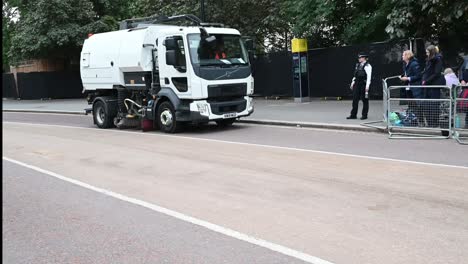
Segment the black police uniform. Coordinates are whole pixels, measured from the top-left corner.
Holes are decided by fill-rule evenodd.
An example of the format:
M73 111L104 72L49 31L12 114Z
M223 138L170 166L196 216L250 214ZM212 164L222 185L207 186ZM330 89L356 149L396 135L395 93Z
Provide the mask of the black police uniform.
M363 64L359 63L356 64L354 76L355 77L353 91L353 101L351 113L349 118L356 118L358 110L359 99L363 101L363 105L362 116L363 119L367 118L368 113L369 109L369 99L365 97L365 91L367 78L367 74L364 68L369 64L367 61Z

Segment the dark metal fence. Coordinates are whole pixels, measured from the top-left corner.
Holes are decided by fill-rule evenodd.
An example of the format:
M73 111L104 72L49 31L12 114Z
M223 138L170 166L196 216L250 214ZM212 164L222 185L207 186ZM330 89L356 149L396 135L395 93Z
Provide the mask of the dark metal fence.
M309 84L311 97L338 97L351 98L352 94L349 88L354 72L354 67L357 62L357 56L359 52L366 52L369 56L369 61L373 69L370 91L371 99L382 99L382 84L381 80L388 76L401 75L403 63L401 56L403 51L411 48L423 69L425 62L425 47L430 43L420 39L410 41L406 40L338 47L308 50ZM259 55L254 64L256 69L255 82L255 94L262 96L272 96L277 95L292 96L293 87L292 76L292 56L290 52L281 52ZM456 48L448 46L442 48L446 67L455 67Z
M2 98L18 98L18 93L16 87L14 76L13 74L9 73L3 73L2 76Z
M81 93L83 88L79 72L33 72L29 73L17 73L17 80L19 95L19 99L41 99L46 98L57 99L80 98L85 96Z
M290 52L280 52L278 53L273 53L258 55L253 64L254 68L255 88L255 94L263 96L292 96L293 89L292 88L293 79L292 72L292 57Z
M372 66L372 76L370 89L369 93L372 98L382 98L381 80L386 76L400 74L402 70L401 53L407 47L409 43L394 42L392 43L376 43L368 45L361 45L309 50L308 56L309 60L309 84L312 97L352 97L352 93L349 88L354 72L354 67L357 62L357 56L359 52L366 52L369 56L369 62Z

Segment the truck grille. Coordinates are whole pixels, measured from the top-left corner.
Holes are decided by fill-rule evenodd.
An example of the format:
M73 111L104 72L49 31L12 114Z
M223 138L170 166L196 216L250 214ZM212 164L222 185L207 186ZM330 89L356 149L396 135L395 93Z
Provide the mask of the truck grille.
M247 83L239 83L235 84L231 84L213 85L209 85L208 88L208 97L210 98L223 97L228 97L245 96L247 93Z
M211 112L214 114L219 115L227 113L232 113L236 112L238 113L244 111L246 108L246 103L247 103L245 99L240 99L238 100L221 102L217 102L209 101L211 108Z

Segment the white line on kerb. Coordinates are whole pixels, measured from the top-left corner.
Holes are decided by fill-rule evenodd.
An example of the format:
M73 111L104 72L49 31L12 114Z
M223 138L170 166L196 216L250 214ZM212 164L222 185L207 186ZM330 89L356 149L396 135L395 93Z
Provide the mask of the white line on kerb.
M192 224L197 225L218 233L243 241L295 258L309 263L318 264L334 264L330 262L287 247L264 240L256 238L240 232L227 228L199 219L147 202L134 198L129 197L112 191L101 188L76 180L72 179L50 171L31 165L3 156L3 160L5 160L16 164L39 172L59 179L79 186L117 199L144 207L149 209L175 218Z
M145 133L143 135L184 139L203 141L223 143L238 145L252 146L268 148L288 150L312 153L331 155L356 158L376 160L387 161L430 166L453 168L462 169L468 169L468 166L465 166L442 164L397 159L362 155L350 154L335 152L324 151L278 146L249 143L229 141L213 139L191 137L165 134ZM77 129L92 130L100 132L122 133L133 134L133 135L138 132L117 130L101 129L86 127L79 127L60 125L44 124L30 123L18 122L4 121L3 124L13 124L33 126L55 127L73 129Z
M3 110L3 113L11 114L15 115L13 114L25 115L23 114L32 115L47 115L66 116L72 116L81 117L86 116L85 112L84 111L81 113L73 111L68 111L67 113L62 111L63 112L52 112L55 111L59 111L57 110L44 110L47 111L53 111L51 112L28 112L28 110L26 109L9 109L5 110L7 111Z

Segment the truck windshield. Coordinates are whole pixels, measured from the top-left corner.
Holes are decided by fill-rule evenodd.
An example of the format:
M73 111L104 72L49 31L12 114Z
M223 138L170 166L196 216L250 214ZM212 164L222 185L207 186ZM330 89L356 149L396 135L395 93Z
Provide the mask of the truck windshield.
M211 34L209 38L201 39L200 34L188 34L188 40L191 59L193 64L198 64L201 66L220 66L227 67L235 65L248 65L248 54L239 35L215 34Z

